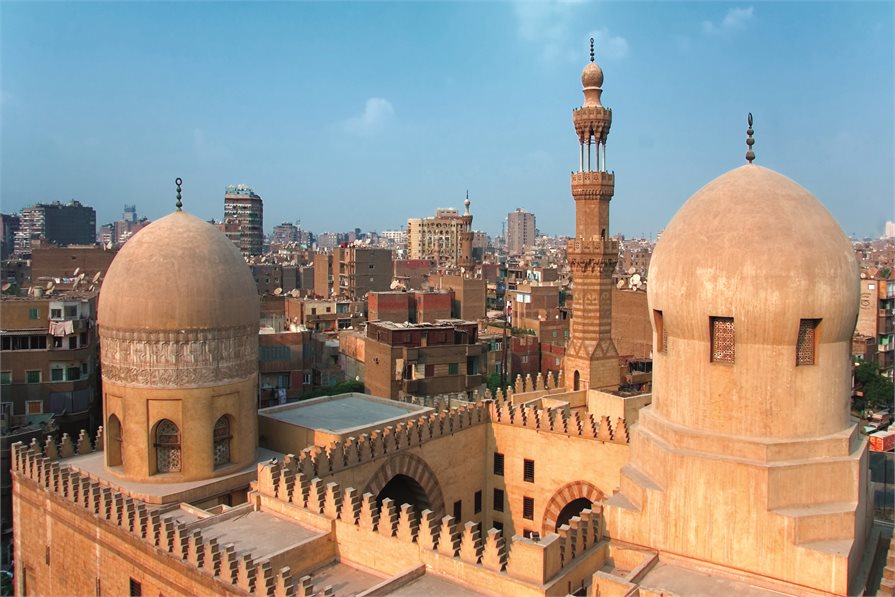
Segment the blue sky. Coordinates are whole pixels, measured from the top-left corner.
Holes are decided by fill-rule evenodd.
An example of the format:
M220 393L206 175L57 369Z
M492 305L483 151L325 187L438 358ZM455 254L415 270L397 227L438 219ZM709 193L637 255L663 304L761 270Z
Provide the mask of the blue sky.
M507 213L520 206L535 213L542 233L572 234L575 209L569 191L569 172L577 167L577 146L570 111L582 103L580 73L588 57L587 37L597 34L597 59L605 72L603 103L614 109L607 164L617 173L611 228L628 236L657 234L690 195L713 178L744 163L745 114L755 114L756 162L789 176L817 195L849 234L878 235L893 214L893 96L893 4L889 2L625 2L504 2L194 2L0 3L0 201L6 214L36 202L77 199L96 208L99 224L120 218L124 203L137 205L139 215L155 219L174 209L174 177L183 177L185 209L205 218L222 218L224 186L249 183L264 199L266 231L279 222L301 220L302 226L315 232L393 229L442 207L460 207L468 188L477 229L496 234Z

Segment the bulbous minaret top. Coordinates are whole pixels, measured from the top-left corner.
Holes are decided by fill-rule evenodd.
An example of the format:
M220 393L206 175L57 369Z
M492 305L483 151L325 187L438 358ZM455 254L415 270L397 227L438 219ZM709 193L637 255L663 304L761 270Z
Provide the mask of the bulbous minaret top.
M583 70L581 78L585 100L583 105L587 107L596 107L601 106L601 100L602 86L604 78L602 68L595 62L594 43L594 39L590 37L590 61Z

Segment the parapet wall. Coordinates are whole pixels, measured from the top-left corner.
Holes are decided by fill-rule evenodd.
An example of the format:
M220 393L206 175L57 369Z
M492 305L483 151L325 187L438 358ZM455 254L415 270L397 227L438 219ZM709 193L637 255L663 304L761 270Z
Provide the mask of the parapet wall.
M497 529L490 529L483 537L480 523L470 522L461 525L451 516L438 517L430 510L423 510L418 517L410 504L398 506L387 497L379 508L373 493L360 494L355 488L344 488L334 482L326 483L319 478L307 479L292 460L284 463L259 463L257 482L253 486L256 508L277 512L287 517L310 523L309 517L331 522L340 559L347 562L356 562L387 575L393 575L423 563L430 573L498 595L566 595L569 583L576 588L604 563L608 542L602 539L603 531L601 509L585 510L560 528L559 532L529 539L516 535L508 542Z

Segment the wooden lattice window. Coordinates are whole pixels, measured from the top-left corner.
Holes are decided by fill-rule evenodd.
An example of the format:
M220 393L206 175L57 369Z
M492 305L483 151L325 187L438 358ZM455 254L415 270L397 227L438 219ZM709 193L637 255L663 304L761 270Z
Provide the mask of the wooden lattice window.
M735 359L735 334L734 319L731 317L710 317L711 333L711 358L712 362L734 363Z
M821 319L801 319L798 332L796 352L796 366L809 365L814 365L816 358L816 331Z
M179 472L182 466L179 428L170 420L164 419L158 423L156 430L156 445L157 469L159 473L172 472Z
M524 482L529 482L534 483L535 471L535 464L533 460L524 459L523 476Z
M231 440L229 418L225 415L218 419L214 427L214 465L218 466L230 463L230 438Z
M500 476L504 476L504 454L495 452L493 456L493 465L494 475Z
M523 497L523 518L530 520L533 520L534 514L534 499L530 497Z
M656 352L661 353L665 353L667 350L667 331L664 326L663 313L661 310L653 310L656 340Z

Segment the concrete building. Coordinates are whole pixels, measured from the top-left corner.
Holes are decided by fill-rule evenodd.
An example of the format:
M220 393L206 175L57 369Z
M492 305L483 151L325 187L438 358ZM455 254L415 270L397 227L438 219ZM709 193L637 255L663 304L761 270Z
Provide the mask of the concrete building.
M15 253L19 255L30 255L32 239L43 239L58 246L77 245L93 245L96 237L96 217L94 208L82 205L79 201L73 200L66 204L58 202L47 204L37 204L22 209L19 228L15 234Z
M515 211L509 213L507 217L507 250L510 255L521 255L533 247L535 242L536 220L535 215L518 207Z
M85 290L91 285L98 287L115 257L117 250L94 245L61 247L37 241L32 244L31 271L31 280L36 286L50 279L75 277L81 274L85 274L82 284ZM99 274L95 284L92 280Z
M466 210L462 216L453 208L438 208L434 217L408 219L407 241L409 260L433 260L438 268L454 269L471 268L474 233L471 228L472 216L469 211L470 202L467 194L464 204Z
M860 298L855 260L846 238L831 216L806 190L771 170L750 164L722 175L695 193L669 224L651 260L648 295L655 358L654 393L628 396L583 385L569 390L564 375L521 378L493 395L430 398L432 411L355 394L263 411L264 433L255 410L258 297L239 252L216 229L179 212L152 224L124 247L109 272L99 308L103 355L104 429L95 442L86 434L29 446L17 442L12 451L16 595L454 595L681 595L861 595L874 575L887 595L895 589L895 543L889 530L870 523L867 441L849 418L850 349ZM407 381L445 395L481 373L468 369L477 357L475 322L445 322L430 327L370 323L364 349L366 380L388 392ZM176 266L191 276L164 284L132 284L123 273L140 263L165 272ZM589 97L601 89L602 71L591 61L583 77ZM186 233L202 239L207 250L198 254L172 241ZM579 240L578 255L603 258L605 245ZM601 341L602 326L577 330L583 343ZM767 246L787 247L786 260L768 260ZM814 285L770 284L775 278L815 280ZM602 210L607 202L593 199L581 207ZM601 305L583 300L585 314Z
M224 201L224 224L227 237L238 247L244 257L262 254L264 241L263 230L263 200L249 186L242 184L226 186Z
M0 259L5 260L12 254L15 246L15 234L20 225L20 217L15 214L0 214Z
M333 285L337 287L336 294L346 296L352 299L363 299L368 292L389 290L393 277L392 250L349 245L334 249L333 254L333 268L337 270L334 274Z
M409 324L382 321L368 322L365 352L365 388L371 394L388 398L397 399L406 395L425 396L448 393L471 393L482 388L484 365L482 357L485 351L477 338L478 331L476 322L447 320L431 323Z
M876 357L882 374L891 379L893 378L893 367L895 367L895 280L885 279L860 279L861 297L856 330L859 334L876 338L877 342Z
M300 238L300 230L295 224L288 222L285 222L273 227L271 242L273 244L286 244L292 242L298 242Z

